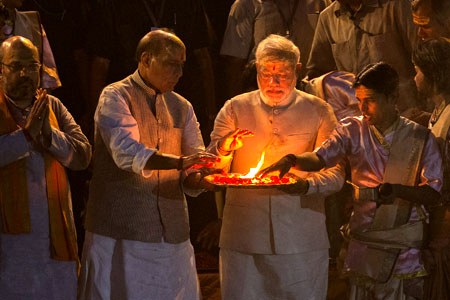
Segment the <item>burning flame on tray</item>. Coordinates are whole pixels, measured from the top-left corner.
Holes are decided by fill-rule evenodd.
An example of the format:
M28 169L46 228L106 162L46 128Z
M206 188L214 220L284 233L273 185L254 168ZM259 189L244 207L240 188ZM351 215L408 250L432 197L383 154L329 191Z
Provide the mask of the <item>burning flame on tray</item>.
M262 166L264 162L265 152L263 152L261 158L259 162L255 168L250 168L250 172L245 175L235 173L221 174L212 174L205 177L205 179L212 183L221 185L236 186L265 186L291 184L295 183L296 179L291 175L287 173L281 180L277 174L269 174L269 176L261 177L255 177L255 176Z
M255 177L255 176L260 169L264 161L265 151L264 153L263 151L262 156L256 168L251 168L249 173L243 176L240 177L242 178L251 178Z

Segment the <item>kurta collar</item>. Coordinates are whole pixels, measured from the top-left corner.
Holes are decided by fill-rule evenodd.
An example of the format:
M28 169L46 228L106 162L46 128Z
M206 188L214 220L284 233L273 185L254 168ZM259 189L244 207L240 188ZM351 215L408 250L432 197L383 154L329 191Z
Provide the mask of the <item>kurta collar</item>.
M400 118L398 115L397 118L387 129L382 132L379 131L375 126L371 125L370 124L370 129L371 129L375 137L386 150L390 150L390 146L391 147L385 140L385 138L388 134L397 130L400 123Z
M158 93L156 90L146 84L139 73L139 70L136 70L131 76L132 79L149 95L152 99L155 98Z
M24 108L20 108L15 101L8 96L7 97L6 93L2 93L4 94L4 98L10 110L13 110L15 114L17 113L21 113L21 115L28 115L34 103L34 101L31 102L31 104Z
M5 92L3 92L4 96L4 98L8 101L13 105L19 109L22 109L22 108L20 108L15 101L8 96ZM34 102L34 100L32 100L30 104L25 108L23 108L23 109L31 108L33 106Z

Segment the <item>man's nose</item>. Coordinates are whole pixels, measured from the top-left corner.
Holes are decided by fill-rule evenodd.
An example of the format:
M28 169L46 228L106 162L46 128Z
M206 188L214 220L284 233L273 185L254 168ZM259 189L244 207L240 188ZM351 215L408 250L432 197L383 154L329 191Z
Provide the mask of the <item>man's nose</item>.
M26 77L24 76L28 75L26 69L25 65L24 67L23 65L19 72L20 77Z
M420 39L426 39L427 37L426 31L421 27L419 25L417 34Z
M270 79L269 83L273 84L272 83L278 84L280 83L280 79L278 74L272 74L270 78Z
M359 104L360 111L364 113L365 112L367 111L367 103L363 101L362 100Z
M179 66L176 71L176 75L179 79L183 74L183 67L181 66Z

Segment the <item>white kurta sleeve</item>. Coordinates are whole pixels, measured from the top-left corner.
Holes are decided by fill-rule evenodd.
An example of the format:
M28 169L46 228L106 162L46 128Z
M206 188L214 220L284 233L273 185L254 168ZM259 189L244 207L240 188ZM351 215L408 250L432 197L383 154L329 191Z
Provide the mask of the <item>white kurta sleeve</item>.
M205 148L200 129L196 116L193 109L192 105L190 104L187 112L185 128L183 132L182 141L182 155L190 155L205 150Z
M98 106L94 118L96 126L104 142L114 161L119 168L124 170L141 174L146 177L150 177L153 171L143 170L148 160L156 151L156 149L149 149L144 144L137 142L141 139L137 122L131 113L125 99L117 92L114 87L109 86L104 89L100 97Z

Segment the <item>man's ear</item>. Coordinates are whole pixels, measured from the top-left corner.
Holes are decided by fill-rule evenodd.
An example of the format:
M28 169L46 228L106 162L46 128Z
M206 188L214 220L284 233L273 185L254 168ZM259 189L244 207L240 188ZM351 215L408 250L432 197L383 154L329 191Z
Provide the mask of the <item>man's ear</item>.
M389 96L387 96L387 100L390 104L395 105L396 105L398 101L400 96L399 93L399 88L397 88L396 91L395 91Z
M152 57L152 56L149 52L145 51L141 54L141 56L140 60L143 65L147 67L149 67Z
M302 65L301 63L297 63L295 70L297 78L297 79L300 78Z

